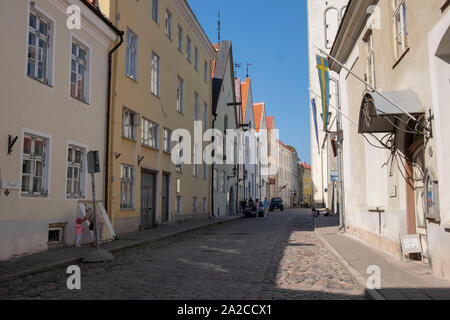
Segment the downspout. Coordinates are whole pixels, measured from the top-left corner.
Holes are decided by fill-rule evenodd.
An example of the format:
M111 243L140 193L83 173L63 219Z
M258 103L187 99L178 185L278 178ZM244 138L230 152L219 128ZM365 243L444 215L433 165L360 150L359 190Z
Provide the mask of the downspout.
M216 217L214 211L214 180L215 160L215 151L214 149L213 154L214 158L213 159L211 167L212 168L211 173L212 171L211 178L211 212L210 216L214 218ZM217 119L217 113L213 113L213 118L212 125L213 133L215 128L215 123ZM213 141L215 139L214 135L213 137Z
M110 154L110 139L111 111L112 107L111 103L112 99L111 100L112 88L112 57L115 51L122 45L124 41L123 37L125 32L115 29L116 33L120 38L119 43L109 52L108 57L108 77L107 100L107 117L106 140L106 155L105 178L105 185L104 189L105 195L105 209L107 213L109 209L109 188L108 190L109 182L109 176Z

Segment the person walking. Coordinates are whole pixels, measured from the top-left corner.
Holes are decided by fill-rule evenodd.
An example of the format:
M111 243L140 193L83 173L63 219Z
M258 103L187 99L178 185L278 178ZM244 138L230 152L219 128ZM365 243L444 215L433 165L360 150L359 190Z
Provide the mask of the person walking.
M269 207L270 205L268 200L266 196L264 203L263 202L264 213L264 217L267 219L269 219Z

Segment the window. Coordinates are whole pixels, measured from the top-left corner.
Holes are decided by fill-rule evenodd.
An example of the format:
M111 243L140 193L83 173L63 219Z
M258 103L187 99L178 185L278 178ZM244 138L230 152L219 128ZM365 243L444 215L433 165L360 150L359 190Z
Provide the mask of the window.
M152 60L151 81L151 92L157 96L159 97L160 95L160 57L154 53L152 53Z
M208 125L209 118L208 115L208 106L205 102L204 104L204 108L203 123L203 128L205 132L208 128L209 123Z
M325 44L327 49L331 49L333 45L338 29L340 15L339 11L335 8L328 8L325 13L325 27L326 37Z
M171 130L164 128L163 147L163 151L167 153L171 153L171 137L172 133Z
M177 110L178 112L183 114L184 112L184 80L180 77L178 77L177 99Z
M166 36L170 39L172 39L172 23L173 25L172 15L170 11L168 10L166 10L166 14L165 29Z
M213 184L214 192L217 192L218 190L218 169L214 169L213 180Z
M50 85L50 59L52 51L52 47L50 35L51 24L49 20L40 15L37 11L30 11L28 31L28 50L27 73L28 76Z
M134 186L135 182L134 171L134 167L128 165L122 164L121 167L121 201L120 206L121 204L121 209L125 209L130 210L134 209Z
M124 108L123 110L122 121L122 135L125 139L126 138L133 140L136 140L136 127L139 126L139 115L136 113L128 109Z
M177 157L176 171L179 173L182 173L183 171L183 163L182 163L184 152L183 154L183 149L181 149ZM183 136L179 136L178 140L180 145L183 141Z
M152 0L152 18L155 22L159 24L159 0Z
M208 62L205 61L204 66L204 81L207 82L208 82L209 76L208 77L209 66Z
M178 214L182 214L183 210L182 209L182 198L181 196L177 196L176 199L176 213Z
M159 126L155 123L147 119L143 118L142 128L141 141L144 146L156 149L158 149L158 136Z
M133 32L128 29L127 28L127 33L126 54L126 75L134 80L137 80L137 71L136 73L137 67L137 37Z
M373 34L371 31L369 35L367 38L366 45L367 65L367 82L373 87L377 86L376 85L375 78L375 68L374 51L373 38Z
M204 180L207 180L208 178L208 165L205 163L203 163L203 176Z
M179 24L178 26L178 48L180 52L183 52L183 29Z
M87 93L87 83L89 78L88 65L88 49L77 42L72 42L71 65L71 74L70 91L71 97L75 98L84 102L88 102Z
M199 158L199 146L196 142L194 145L194 159L193 170L193 174L196 178L197 177L199 176L199 167L198 163L200 159Z
M206 213L208 211L207 204L208 203L207 198L204 197L203 200L203 212Z
M47 188L48 174L48 154L46 154L49 141L47 139L30 135L25 135L24 138L23 153L22 176L22 194L32 196L46 196L48 192L46 189Z
M83 187L85 179L85 174L83 165L84 158L85 160L86 150L75 146L69 146L68 150L67 169L66 194L67 197L74 198L80 198L84 196L83 191Z
M225 173L226 172L222 171L221 170L220 175L219 181L220 187L219 191L221 192L225 192Z
M193 212L196 213L198 212L198 197L193 197Z
M199 121L200 110L199 101L199 96L197 92L194 92L194 121Z
M197 47L195 47L194 52L194 66L196 71L198 71L198 70L199 64L198 66L199 60L199 52Z
M408 40L407 17L406 4L405 0L394 0L394 24L395 35L394 33L395 38L396 58L399 59L408 47Z
M191 62L191 40L189 36L187 36L186 49L186 56L188 61Z

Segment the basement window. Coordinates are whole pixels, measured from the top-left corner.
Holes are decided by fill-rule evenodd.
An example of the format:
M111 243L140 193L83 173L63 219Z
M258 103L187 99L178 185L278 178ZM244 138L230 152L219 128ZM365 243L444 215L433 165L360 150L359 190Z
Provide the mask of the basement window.
M64 223L60 223L56 224L51 224L49 225L48 238L48 244L50 248L53 247L53 248L62 247L64 244L65 240L65 236L66 224Z

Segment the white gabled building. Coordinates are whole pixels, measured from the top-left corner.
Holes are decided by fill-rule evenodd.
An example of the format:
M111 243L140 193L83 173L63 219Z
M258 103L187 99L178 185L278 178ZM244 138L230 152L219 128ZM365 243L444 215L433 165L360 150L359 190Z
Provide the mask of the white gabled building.
M91 184L87 174L87 151L99 151L102 172L96 176L97 200L103 200L106 144L108 91L108 53L118 40L119 31L113 27L89 1L47 0L17 0L12 1L0 1L0 43L7 44L1 46L0 72L2 76L0 91L0 150L0 260L46 250L54 246L72 245L75 241L75 222L77 217L79 201L91 200ZM81 15L81 29L69 30L66 23L68 19L67 8L74 4L79 7ZM88 242L90 238L87 233L85 238Z
M214 128L219 130L225 135L228 130L236 130L238 127L238 122L237 109L233 106L236 102L235 84L232 45L231 41L224 41L214 46L217 52L217 58L213 61L212 106ZM236 214L238 208L237 187L237 161L239 157L238 139L235 139L230 146L224 137L224 146L222 154L217 155L223 159L223 164L215 164L213 167L214 176L213 183L213 191L214 215L217 217Z

